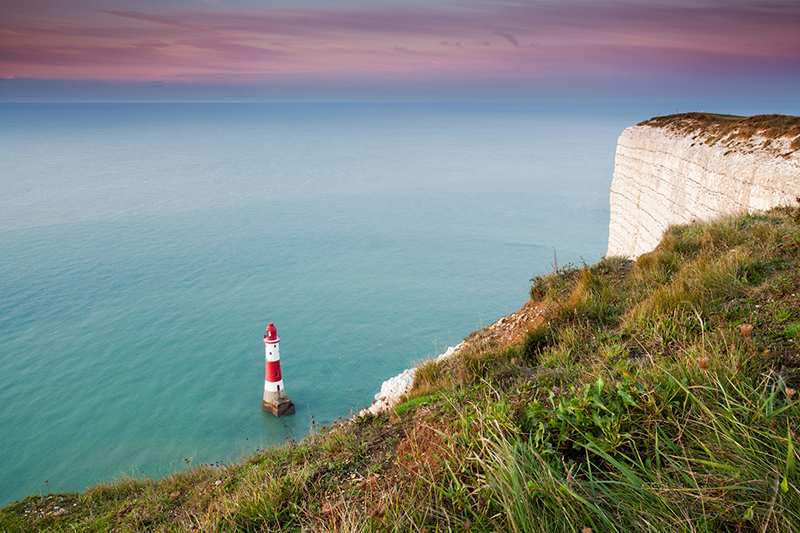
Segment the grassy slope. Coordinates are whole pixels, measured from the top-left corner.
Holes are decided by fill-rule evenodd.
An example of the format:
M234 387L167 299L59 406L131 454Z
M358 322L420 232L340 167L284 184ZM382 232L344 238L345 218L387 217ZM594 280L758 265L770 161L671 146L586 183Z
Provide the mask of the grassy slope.
M469 347L454 359L422 365L409 401L390 413L314 430L308 438L254 454L233 465L196 467L161 480L125 479L77 493L32 496L0 510L0 531L577 531L800 531L800 477L797 473L800 369L800 210L782 207L765 214L671 228L657 250L633 262L610 257L593 266L556 268L550 275L534 278L530 296L546 307L545 320L514 346L501 346L482 331L472 334Z

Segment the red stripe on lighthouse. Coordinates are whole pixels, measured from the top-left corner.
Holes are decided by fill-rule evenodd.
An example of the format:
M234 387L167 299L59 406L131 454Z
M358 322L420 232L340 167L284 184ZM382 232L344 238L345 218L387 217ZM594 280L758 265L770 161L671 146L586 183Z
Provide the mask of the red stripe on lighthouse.
M266 361L266 373L265 378L267 382L277 382L281 380L281 376L280 361Z

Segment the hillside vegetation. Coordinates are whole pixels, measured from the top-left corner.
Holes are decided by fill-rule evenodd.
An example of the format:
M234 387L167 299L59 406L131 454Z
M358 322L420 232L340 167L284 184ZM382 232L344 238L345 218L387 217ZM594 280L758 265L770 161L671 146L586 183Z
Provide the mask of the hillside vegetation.
M553 272L532 279L531 304L540 310L540 320L509 344L486 329L473 333L456 357L422 364L408 400L390 412L313 429L308 438L258 452L234 464L192 467L161 480L125 478L77 493L32 496L0 510L0 531L356 531L675 532L800 532L800 485L798 447L800 369L800 210L788 208L671 228L657 249L633 262L609 257L594 265L553 265Z
M785 115L759 115L748 117L707 113L692 112L653 118L639 124L655 127L667 128L684 135L691 135L696 139L711 145L719 143L732 147L736 146L750 148L759 148L772 151L785 157L800 149L800 117ZM775 142L782 139L785 143Z

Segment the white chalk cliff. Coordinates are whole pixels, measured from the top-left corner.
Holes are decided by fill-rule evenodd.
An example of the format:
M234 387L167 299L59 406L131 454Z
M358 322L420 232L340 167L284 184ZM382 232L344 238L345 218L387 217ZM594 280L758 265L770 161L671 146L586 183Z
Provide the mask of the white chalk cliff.
M381 391L375 395L375 399L370 406L362 410L357 414L361 416L375 415L382 412L387 411L398 404L413 387L416 371L416 367L406 370L400 374L382 383ZM455 347L450 347L443 353L438 356L437 361L441 361L457 354L464 344L463 342Z
M667 122L654 124L655 120L625 129L618 141L610 199L611 210L607 256L637 257L654 249L670 225L690 223L694 220L708 220L727 214L764 211L776 206L795 204L795 197L800 197L800 151L793 130L786 136L766 136L755 127L746 135L713 135L698 129L671 127Z

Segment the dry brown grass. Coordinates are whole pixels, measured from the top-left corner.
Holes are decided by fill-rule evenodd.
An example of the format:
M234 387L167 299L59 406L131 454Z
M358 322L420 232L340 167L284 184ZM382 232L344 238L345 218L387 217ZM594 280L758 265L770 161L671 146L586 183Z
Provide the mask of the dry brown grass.
M773 139L786 138L791 140L790 147L793 151L800 150L800 117L785 115L759 115L748 117L694 112L653 118L640 124L650 126L670 129L674 131L686 134L699 134L707 144L723 143L728 146L735 141L748 140L756 136L764 138L761 147L767 149L771 147Z
M426 471L436 476L441 471L443 463L449 456L444 437L448 433L448 428L434 420L430 420L431 412L424 408L419 410L415 418L413 426L404 440L399 443L397 450L397 457L399 464L412 474L418 475Z

